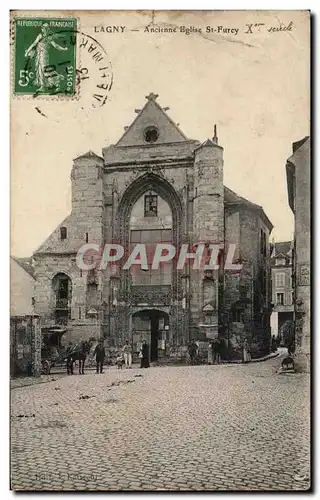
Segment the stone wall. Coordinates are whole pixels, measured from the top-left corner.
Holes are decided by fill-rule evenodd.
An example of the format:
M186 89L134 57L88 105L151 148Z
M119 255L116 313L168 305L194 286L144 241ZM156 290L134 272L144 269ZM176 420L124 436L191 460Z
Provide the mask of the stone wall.
M311 319L310 304L310 287L311 283L310 264L310 188L310 141L309 139L294 153L295 171L295 318L296 340L295 366L297 371L310 371L310 337L311 333L310 326Z
M82 337L88 339L95 332L94 336L98 335L97 318L93 318L87 317L87 271L82 271L77 267L76 262L75 255L43 255L37 254L35 257L35 313L39 315L41 319L41 326L53 326L55 323L55 297L52 284L53 277L59 273L64 273L70 278L72 286L71 315L68 325L68 333L64 335L64 340L75 341ZM101 291L101 283L99 287ZM99 322L101 317L98 317Z

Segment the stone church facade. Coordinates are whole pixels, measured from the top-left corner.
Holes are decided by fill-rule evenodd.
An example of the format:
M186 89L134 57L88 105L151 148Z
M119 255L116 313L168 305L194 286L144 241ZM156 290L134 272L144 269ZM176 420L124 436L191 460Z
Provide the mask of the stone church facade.
M258 353L269 349L271 302L269 236L273 226L261 207L239 196L223 185L223 148L219 145L215 126L214 137L204 142L188 139L157 102L157 95L150 93L142 110L136 110L137 116L116 144L103 148L101 157L90 151L74 160L71 176L72 188L72 212L48 238L34 254L36 284L35 289L35 312L40 315L43 326L62 324L67 325L66 342L93 337L103 337L108 348L117 349L127 338L132 342L135 350L143 338L148 341L152 360L181 352L192 338L206 344L209 337L219 336L225 339L226 357L237 357L241 351L241 343L245 335ZM160 266L158 270L125 269L120 265L109 266L105 269L96 267L88 271L79 268L76 259L77 251L85 244L95 244L103 249L106 243L115 243L123 246L127 254L136 244L145 243L151 248L158 242L172 243L178 250L185 243L194 248L198 242L218 244L226 248L230 244L235 245L234 263L242 264L242 269L236 272L224 268L222 256L219 270L194 270L190 258L183 269L177 269L176 260Z

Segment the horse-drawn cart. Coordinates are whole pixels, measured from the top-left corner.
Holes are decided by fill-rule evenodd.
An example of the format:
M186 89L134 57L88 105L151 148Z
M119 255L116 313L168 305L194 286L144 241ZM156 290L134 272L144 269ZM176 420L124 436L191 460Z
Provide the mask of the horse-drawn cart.
M52 327L42 328L42 341L41 356L42 374L50 374L51 368L56 365L62 364L65 362L67 353L66 348L61 346L61 338L63 334L68 330L65 328L58 326Z

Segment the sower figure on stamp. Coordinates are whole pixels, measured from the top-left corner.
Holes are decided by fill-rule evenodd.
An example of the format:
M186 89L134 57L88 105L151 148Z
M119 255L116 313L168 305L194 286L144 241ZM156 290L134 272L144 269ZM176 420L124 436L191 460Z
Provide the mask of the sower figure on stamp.
M105 350L102 339L100 340L95 349L93 355L96 356L96 373L103 373L103 367L105 356Z
M35 67L36 75L35 84L39 87L38 91L42 91L47 88L57 86L59 79L63 78L63 75L60 75L56 72L48 74L49 64L49 47L51 46L60 51L67 51L68 47L63 47L54 41L50 35L49 26L46 22L41 26L41 32L25 52L25 57L35 57Z

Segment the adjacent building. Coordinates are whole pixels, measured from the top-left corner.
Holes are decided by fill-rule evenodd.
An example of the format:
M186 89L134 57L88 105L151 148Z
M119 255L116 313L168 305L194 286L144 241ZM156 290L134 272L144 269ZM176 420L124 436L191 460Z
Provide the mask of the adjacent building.
M280 343L284 342L282 329L286 322L293 321L293 312L294 308L293 303L292 265L292 258L293 242L288 241L286 242L280 242L272 244L271 263L272 300L273 306L271 317L271 334L276 337L280 336Z
M19 258L11 257L10 262L10 369L11 375L16 375L20 373L29 371L31 374L32 362L32 341L31 334L34 311L34 302L35 286L34 269L32 263L32 258Z
M311 323L310 300L310 286L311 282L310 273L310 209L311 205L310 174L310 136L293 143L292 154L287 161L286 166L288 197L290 207L294 214L294 225L293 272L294 306L295 346L295 365L297 371L309 371L310 367L310 337L311 333L310 329Z
M67 326L66 342L102 335L108 349L117 349L127 338L136 346L145 338L149 344L152 361L162 356L176 356L184 352L191 338L206 346L208 337L219 336L224 339L225 356L240 357L242 341L246 335L258 353L269 351L271 302L269 235L273 226L261 207L249 201L227 188L223 182L223 149L218 140L216 126L213 137L202 143L188 138L157 102L157 95L151 93L141 111L136 109L137 116L116 144L102 148L102 157L90 151L74 159L71 175L72 189L72 211L34 254L36 283L35 292L35 307L43 326L62 324ZM150 267L144 270L135 266L125 270L123 263L102 269L95 265L89 270L80 269L77 263L77 251L85 244L94 244L103 249L106 244L118 244L124 248L125 259L137 244L146 243L151 249L159 242L173 244L178 254L183 244L195 248L201 241L207 250L210 242L222 246L219 270L193 270L192 260L188 259L183 269L177 269L177 258L155 270ZM233 262L243 266L237 272L224 269L224 259L230 245L236 246Z

